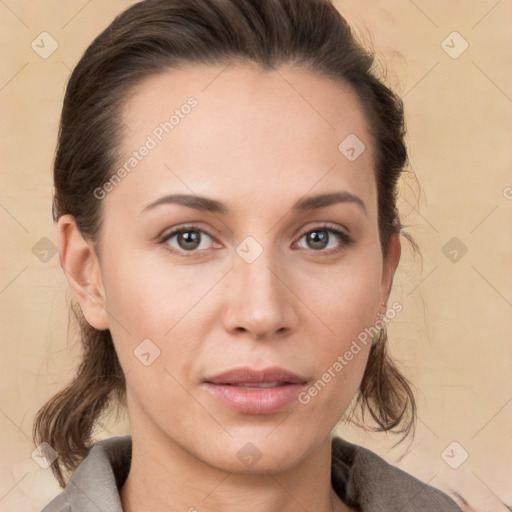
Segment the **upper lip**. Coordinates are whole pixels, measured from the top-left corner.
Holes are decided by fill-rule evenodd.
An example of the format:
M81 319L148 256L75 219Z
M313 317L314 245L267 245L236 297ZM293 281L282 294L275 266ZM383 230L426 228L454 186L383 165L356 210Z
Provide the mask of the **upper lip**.
M205 382L216 384L232 384L255 383L271 383L275 382L284 383L306 383L306 379L285 369L278 367L271 367L263 369L254 369L247 367L242 367L233 369L205 379Z

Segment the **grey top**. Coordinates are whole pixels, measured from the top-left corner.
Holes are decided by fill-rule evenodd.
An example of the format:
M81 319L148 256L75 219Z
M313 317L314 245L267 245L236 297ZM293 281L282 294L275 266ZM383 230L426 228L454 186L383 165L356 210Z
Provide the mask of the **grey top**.
M338 437L334 437L332 443L332 486L342 501L361 512L461 512L460 508L448 495L437 489L422 482L411 475L392 465L373 452L363 447L350 443ZM119 492L128 474L131 462L131 452L132 440L131 435L110 437L94 443L85 459L79 464L62 493L56 496L41 512L123 512Z

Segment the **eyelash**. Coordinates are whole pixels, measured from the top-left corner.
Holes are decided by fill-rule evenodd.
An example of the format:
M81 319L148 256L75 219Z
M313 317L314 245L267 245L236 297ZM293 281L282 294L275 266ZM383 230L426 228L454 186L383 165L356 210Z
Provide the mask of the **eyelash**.
M334 249L310 250L316 254L325 255L331 255L336 254L344 250L348 246L354 243L353 238L345 232L329 224L322 224L311 228L300 231L298 241L306 235L316 231L325 231L334 234L339 237L341 241L341 245ZM202 251L210 251L210 249L198 251L197 250L191 251L178 250L169 246L168 241L177 235L190 231L194 231L205 234L214 241L214 237L204 230L195 225L186 225L170 232L162 236L159 241L164 247L172 253L184 257L198 257Z

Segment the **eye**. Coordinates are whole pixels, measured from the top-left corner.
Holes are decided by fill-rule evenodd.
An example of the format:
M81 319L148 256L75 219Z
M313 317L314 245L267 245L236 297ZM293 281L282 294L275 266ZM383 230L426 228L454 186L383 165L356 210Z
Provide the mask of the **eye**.
M199 256L203 252L222 247L222 245L215 241L208 233L196 226L184 226L173 230L162 236L160 242L168 250L177 255L187 257ZM302 248L310 249L319 254L333 254L341 251L349 245L353 243L353 239L345 232L335 227L328 225L321 225L303 232L300 236L299 241L295 243L301 248L300 241L305 240L306 248L302 244Z
M320 225L303 233L299 241L305 239L306 247L322 254L327 253L336 253L342 251L347 246L353 243L353 239L345 232L329 225Z
M170 232L162 237L161 242L170 250L175 253L181 253L184 257L189 255L185 253L196 253L200 251L205 251L211 248L213 238L206 232L196 227L190 226L185 226Z

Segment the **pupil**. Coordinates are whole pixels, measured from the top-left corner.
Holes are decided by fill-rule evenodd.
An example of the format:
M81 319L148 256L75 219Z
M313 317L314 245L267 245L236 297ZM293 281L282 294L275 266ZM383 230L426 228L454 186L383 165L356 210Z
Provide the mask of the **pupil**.
M327 233L324 231L314 231L310 233L310 238L312 242L312 246L315 248L319 248L321 249L325 247L328 236L327 238Z
M179 237L180 241L183 240L185 244L184 247L180 242L180 246L185 249L193 249L197 247L199 245L200 239L199 233L196 231L189 231L181 233L180 233Z

